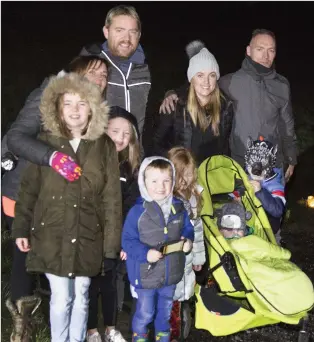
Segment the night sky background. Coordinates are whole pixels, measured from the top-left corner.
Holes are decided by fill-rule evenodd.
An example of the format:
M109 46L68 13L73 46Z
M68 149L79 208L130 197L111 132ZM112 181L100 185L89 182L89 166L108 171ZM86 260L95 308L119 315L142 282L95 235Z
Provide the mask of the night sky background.
M287 77L291 84L293 102L306 104L314 101L313 79L314 21L313 17L314 7L312 2L189 2L157 2L121 2L135 6L142 20L142 35L141 40L152 74L152 116L157 113L161 101L166 90L175 88L185 81L188 61L185 51L186 44L194 39L201 39L215 56L219 64L221 75L238 70L240 66L253 29L258 28L266 28L275 32L278 45L276 64L277 71ZM104 1L100 2L36 2L1 2L2 70L2 133L22 107L28 94L42 82L45 77L58 72L74 57L78 54L82 46L88 43L104 41L102 30L107 12L110 8L121 3Z

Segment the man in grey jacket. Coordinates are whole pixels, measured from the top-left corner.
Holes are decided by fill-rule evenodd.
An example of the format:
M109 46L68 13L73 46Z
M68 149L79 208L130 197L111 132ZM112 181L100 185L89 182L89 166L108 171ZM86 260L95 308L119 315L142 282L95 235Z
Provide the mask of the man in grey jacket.
M234 118L230 142L231 156L243 166L247 140L250 135L256 139L261 135L274 144L278 144L277 163L278 167L288 166L285 175L286 182L292 176L297 160L297 154L296 139L294 127L294 120L292 111L289 82L286 78L277 73L274 67L274 61L276 54L276 42L274 34L271 31L263 29L258 29L253 31L251 40L246 50L246 55L239 70L234 73L223 76L219 81L220 88L233 100L234 106ZM172 93L164 101L160 109L163 112L170 112L173 107L173 101L177 101L177 95Z
M141 35L141 25L138 14L134 8L130 6L117 6L110 10L107 15L105 25L103 29L105 37L107 40L97 51L97 45L90 45L90 49L85 48L81 51L81 55L97 55L107 60L110 64L108 79L108 85L106 91L106 99L111 106L115 105L120 106L133 113L136 117L138 121L140 133L142 133L143 129L148 96L150 89L150 73L147 64L144 63L145 59L144 52L139 44L139 40ZM49 166L49 161L55 150L44 143L36 139L41 127L41 116L39 108L41 95L46 85L44 81L41 87L34 90L28 97L24 106L13 124L7 134L7 142L9 150L18 157L22 157L36 164L41 165Z
M144 124L147 100L151 85L151 80L149 68L145 61L145 57L144 52L139 42L141 34L141 23L138 15L134 7L121 5L111 9L107 15L103 29L104 36L108 40L101 45L95 44L90 45L83 48L80 55L96 55L109 61L109 78L106 93L106 99L110 105L120 106L135 115L137 119L140 132L142 134Z

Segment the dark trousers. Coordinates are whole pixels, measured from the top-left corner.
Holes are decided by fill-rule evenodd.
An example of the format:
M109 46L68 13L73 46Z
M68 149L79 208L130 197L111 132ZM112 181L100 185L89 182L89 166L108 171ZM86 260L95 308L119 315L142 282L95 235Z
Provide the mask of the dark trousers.
M103 275L98 275L91 278L91 282L89 290L89 314L87 328L90 329L94 329L98 327L98 302L99 294L101 297L101 301L103 320L105 326L115 326L117 321L117 300L116 277L116 273L115 269L107 272Z
M13 240L13 258L11 276L10 282L11 284L11 300L14 302L22 297L29 296L33 295L36 287L36 278L34 275L30 274L26 271L26 261L27 253L20 251ZM8 227L11 230L14 218L5 215L5 220Z

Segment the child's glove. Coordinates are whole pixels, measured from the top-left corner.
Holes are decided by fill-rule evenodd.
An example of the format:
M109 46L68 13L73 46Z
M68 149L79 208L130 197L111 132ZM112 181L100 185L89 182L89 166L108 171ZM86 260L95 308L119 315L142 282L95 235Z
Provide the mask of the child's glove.
M82 170L79 165L78 165L74 162L73 158L63 153L59 152L55 152L52 157L51 162L51 167L62 176L66 179L71 182L78 180L82 173Z
M190 239L186 239L186 241L184 243L183 248L183 252L185 253L189 253L191 250L193 246L192 241Z

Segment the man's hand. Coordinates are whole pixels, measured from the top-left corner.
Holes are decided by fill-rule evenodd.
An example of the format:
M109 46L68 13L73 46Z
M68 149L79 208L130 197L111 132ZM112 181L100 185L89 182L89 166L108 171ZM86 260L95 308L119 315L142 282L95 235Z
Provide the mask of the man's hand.
M28 238L17 238L16 240L16 244L20 251L22 252L26 252L30 251L30 247Z
M175 104L178 100L178 98L177 94L172 94L168 96L167 96L163 101L160 107L159 112L159 113L166 114L168 113L169 114L175 110Z
M249 180L249 181L253 188L255 193L261 190L261 185L259 181L253 180Z
M193 246L193 244L191 240L190 239L186 239L186 241L184 243L183 248L183 252L185 253L189 253L191 250ZM181 239L184 239L184 237L181 237Z
M285 181L288 182L289 182L290 179L294 172L294 170L295 166L293 165L289 165L286 171L285 176Z
M150 249L147 254L147 259L149 263L154 263L158 261L163 257L162 253L158 251L155 249Z

